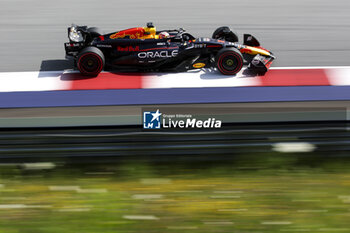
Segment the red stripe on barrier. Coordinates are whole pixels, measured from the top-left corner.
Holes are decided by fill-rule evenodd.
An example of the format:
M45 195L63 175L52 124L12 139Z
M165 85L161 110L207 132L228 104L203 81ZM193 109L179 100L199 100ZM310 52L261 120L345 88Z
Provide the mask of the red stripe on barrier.
M282 70L270 70L263 76L259 77L261 84L258 86L321 86L330 85L330 82L326 73L324 69L284 69Z
M102 72L96 77L89 77L76 73L59 71L45 72L0 72L0 92L31 91L78 90L128 89L133 89L170 88L191 88L214 87L257 86L271 86L275 87L282 86L307 86L350 85L350 67L341 68L308 68L302 69L294 68L272 69L267 72L265 76L250 77L240 73L236 76L227 76L223 75L218 71L212 72L198 71L183 73L171 74L161 73L157 74L143 73L116 73Z
M61 75L61 80L70 82L70 86L69 90L90 90L113 89L138 89L142 88L142 75L136 74L129 74L131 73L124 74L120 74L103 72L96 77L91 77L83 76L77 73L69 73Z

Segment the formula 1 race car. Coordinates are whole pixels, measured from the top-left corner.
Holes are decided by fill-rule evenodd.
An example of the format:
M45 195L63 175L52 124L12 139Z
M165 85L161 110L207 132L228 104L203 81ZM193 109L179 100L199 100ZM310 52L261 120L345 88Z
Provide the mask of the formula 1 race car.
M146 27L138 27L106 34L101 33L101 30L95 27L79 26L73 25L68 28L68 34L69 42L65 43L66 56L74 58L75 65L83 75L96 76L104 69L109 69L121 71L152 71L182 72L193 69L210 68L217 68L223 75L234 75L241 70L245 61L248 65L248 70L255 74L262 75L266 73L275 57L271 52L263 48L254 36L247 34L244 35L244 43L239 45L237 35L227 27L220 27L213 33L212 38L196 38L182 29L157 31L152 23L148 23Z

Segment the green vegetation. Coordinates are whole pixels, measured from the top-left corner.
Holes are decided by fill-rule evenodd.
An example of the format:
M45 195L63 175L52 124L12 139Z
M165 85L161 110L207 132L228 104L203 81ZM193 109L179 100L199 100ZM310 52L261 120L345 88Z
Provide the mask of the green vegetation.
M33 170L17 165L0 165L0 233L23 233L118 232L156 232L162 233L183 232L250 232L350 232L350 160L346 157L335 158L321 155L260 154L236 156L228 160L182 160L159 162L140 160L117 161L97 164L91 163L70 163L58 162L54 168Z

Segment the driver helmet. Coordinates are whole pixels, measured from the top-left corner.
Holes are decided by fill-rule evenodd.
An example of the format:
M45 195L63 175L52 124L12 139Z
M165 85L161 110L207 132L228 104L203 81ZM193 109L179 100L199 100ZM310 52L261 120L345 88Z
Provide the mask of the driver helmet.
M159 34L159 39L164 39L169 38L170 34L167 32L162 32L160 33Z

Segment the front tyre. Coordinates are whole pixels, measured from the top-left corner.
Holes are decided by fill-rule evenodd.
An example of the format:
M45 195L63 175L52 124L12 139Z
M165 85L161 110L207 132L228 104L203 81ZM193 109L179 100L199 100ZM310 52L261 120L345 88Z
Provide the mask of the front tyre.
M105 63L105 59L104 55L101 50L95 47L87 47L81 51L77 59L77 66L81 74L88 76L96 76L103 70Z
M243 65L243 57L239 50L238 50L234 48L227 48L220 50L216 56L215 60L216 62L216 66L221 73L225 75L234 75L236 74L242 69Z

